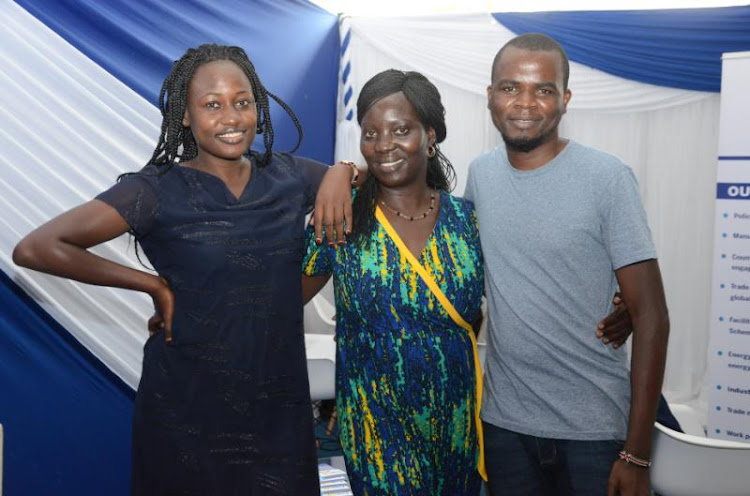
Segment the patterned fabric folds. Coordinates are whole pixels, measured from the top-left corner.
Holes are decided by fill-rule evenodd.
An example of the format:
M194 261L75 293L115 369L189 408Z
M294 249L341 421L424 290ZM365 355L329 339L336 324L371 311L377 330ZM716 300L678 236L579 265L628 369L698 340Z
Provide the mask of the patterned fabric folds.
M333 274L337 314L337 404L342 445L354 494L473 495L479 488L477 429L475 419L475 365L469 333L454 322L381 225L376 223L374 231L365 239L336 248L315 245L313 232L309 231L303 271L308 275ZM478 315L483 289L483 267L473 205L466 201L441 192L440 212L432 234L418 258L460 314L472 319Z

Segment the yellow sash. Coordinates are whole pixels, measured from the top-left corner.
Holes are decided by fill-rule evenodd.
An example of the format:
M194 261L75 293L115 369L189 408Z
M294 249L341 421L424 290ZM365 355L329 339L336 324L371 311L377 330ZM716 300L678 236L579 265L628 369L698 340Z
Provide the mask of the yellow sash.
M406 246L381 210L379 206L376 206L376 217L398 248L401 253L413 267L430 289L454 322L469 332L473 350L476 383L475 398L475 421L479 446L478 471L483 480L487 481L487 477L485 465L483 435L482 423L480 417L482 390L482 370L479 358L475 334L471 325L464 320L444 294L435 281Z

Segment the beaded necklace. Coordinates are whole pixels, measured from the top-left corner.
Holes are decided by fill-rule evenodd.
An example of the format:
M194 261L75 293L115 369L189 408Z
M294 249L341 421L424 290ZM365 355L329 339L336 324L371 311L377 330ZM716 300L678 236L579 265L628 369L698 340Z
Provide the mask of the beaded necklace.
M386 204L382 198L380 201L381 205L391 212L398 216L410 221L421 220L425 218L434 210L435 204L435 191L433 190L431 194L430 200L430 204L428 208L425 212L418 216L412 216L406 215L402 213L398 210L394 209Z

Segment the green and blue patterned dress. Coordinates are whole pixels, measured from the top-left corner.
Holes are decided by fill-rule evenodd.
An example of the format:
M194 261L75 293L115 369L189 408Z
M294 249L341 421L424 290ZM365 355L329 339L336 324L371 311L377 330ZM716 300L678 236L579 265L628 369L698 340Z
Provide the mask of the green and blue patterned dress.
M353 491L357 495L445 495L456 496L477 494L479 489L474 356L469 333L454 322L421 278L404 257L381 223L376 221L375 229L365 243L351 243L337 248L315 245L313 230L308 231L307 247L303 270L306 275L333 274L335 291L337 348L336 379L337 404L341 442ZM483 291L483 267L474 207L470 202L442 192L438 217L434 229L418 259L462 317L470 322L478 315Z

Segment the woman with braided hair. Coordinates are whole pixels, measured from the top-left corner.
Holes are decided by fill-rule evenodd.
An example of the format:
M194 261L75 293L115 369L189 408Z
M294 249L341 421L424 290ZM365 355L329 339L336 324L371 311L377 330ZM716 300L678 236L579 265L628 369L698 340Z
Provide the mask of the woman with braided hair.
M118 183L92 200L57 217L26 236L14 250L14 261L19 265L84 282L145 292L154 300L159 328L145 343L142 374L134 410L132 495L317 495L319 490L304 347L300 270L303 254L304 215L312 209L316 190L328 167L315 161L273 151L273 125L269 111L269 97L279 103L293 120L301 137L301 126L289 107L265 89L243 49L237 47L204 45L188 51L175 63L160 92L159 103L163 118L159 140L150 162L138 172L122 176ZM132 233L158 274L129 268L91 253L88 249L127 232ZM256 133L263 135L264 152L250 151ZM348 178L352 171L344 163L331 169Z

